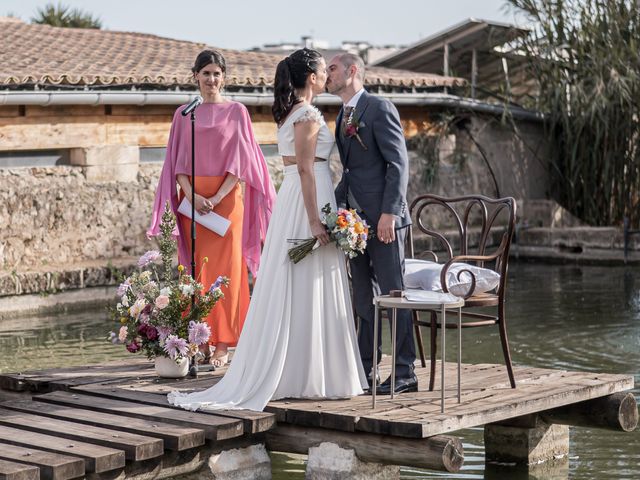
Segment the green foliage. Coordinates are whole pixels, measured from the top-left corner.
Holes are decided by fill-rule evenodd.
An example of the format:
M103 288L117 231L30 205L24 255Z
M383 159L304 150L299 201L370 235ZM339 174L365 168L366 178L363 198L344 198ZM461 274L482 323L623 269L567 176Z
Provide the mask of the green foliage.
M637 0L507 0L514 9L525 14L535 25L534 34L524 41L523 49L527 56L531 74L539 84L539 108L546 116L546 127L551 146L550 171L553 193L558 201L576 216L593 225L619 224L626 215L636 226L640 218L640 15Z
M102 22L99 17L95 17L91 14L83 11L77 8L72 9L59 3L57 5L50 3L41 8L38 8L36 15L32 17L31 22L37 24L48 25L56 27L102 29Z
M447 114L443 114L431 123L431 129L427 132L422 132L412 137L407 140L407 149L418 153L421 160L422 164L420 169L422 173L421 181L425 187L430 188L436 184L440 165L440 159L443 153L449 153L458 172L463 170L469 156L468 152L456 146L453 151L447 152L442 151L443 146L448 149L447 138L452 135L458 135L466 119L457 115Z
M169 283L173 279L174 273L172 266L173 259L177 251L177 243L173 235L174 231L176 228L176 219L170 207L169 201L167 201L160 226L161 235L158 241L163 265L163 276L165 283Z

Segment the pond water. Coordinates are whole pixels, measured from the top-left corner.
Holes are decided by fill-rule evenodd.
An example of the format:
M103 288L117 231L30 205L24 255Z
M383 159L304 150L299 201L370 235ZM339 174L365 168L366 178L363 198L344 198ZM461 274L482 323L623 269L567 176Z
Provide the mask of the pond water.
M632 267L604 267L549 265L512 263L510 267L507 311L513 360L515 365L599 372L635 374L636 379L635 395L640 398L640 269ZM107 332L113 328L104 310L88 312L0 321L0 372L11 372L94 363L126 358L131 355L105 341ZM465 458L463 469L455 475L401 468L402 479L434 478L511 480L520 478L595 479L640 479L640 431L625 434L582 428L571 428L570 462L534 477L489 465L485 467L482 428L458 431L464 442ZM464 330L462 362L485 363L503 363L497 328ZM305 456L273 454L274 479L303 479ZM448 360L455 361L456 350L447 348Z

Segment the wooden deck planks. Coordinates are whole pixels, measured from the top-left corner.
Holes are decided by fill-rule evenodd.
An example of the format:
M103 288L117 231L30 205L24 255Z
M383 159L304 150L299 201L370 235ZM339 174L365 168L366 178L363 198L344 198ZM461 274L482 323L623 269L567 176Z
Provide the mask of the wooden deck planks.
M38 467L27 465L0 459L0 480L38 480L40 477L40 472Z
M161 439L116 430L93 426L4 409L0 409L0 424L22 430L50 435L69 440L90 443L124 451L126 460L141 461L161 456L164 452L163 443Z
M180 408L169 404L165 395L138 391L134 391L123 388L115 388L112 386L107 387L95 384L78 387L73 389L74 392L81 392L115 399L133 401L139 403L181 410ZM218 410L209 413L218 416L241 420L244 424L244 432L254 434L266 431L274 427L276 422L275 416L267 412L257 412L246 410Z
M77 457L55 453L3 443L0 443L0 459L7 460L39 468L39 478L42 480L69 480L84 477L85 473L85 463L83 459Z
M455 382L457 370L456 364L447 364L445 371L448 382L446 397L446 413L440 414L440 392L438 388L431 392L427 391L428 384L426 371L419 372L421 388L420 392L397 395L392 401L389 396L379 396L377 408L371 411L371 396L363 396L344 401L281 400L269 403L267 410L277 414L278 421L303 426L330 428L346 431L357 431L415 438L422 438L553 408L633 388L633 377L625 375L595 374L535 368L516 368L517 388L513 389L509 386L505 366L485 365L481 366L465 365L462 374L462 404L457 404L457 391Z
M34 401L50 403L85 409L93 411L125 416L150 421L160 421L184 427L204 430L206 439L215 440L223 440L243 436L243 423L239 420L201 413L143 404L134 402L68 392L53 392L48 394L33 396Z
M114 429L120 431L162 439L164 443L164 449L170 450L181 451L203 445L205 441L204 430L174 425L155 420L140 419L82 409L26 400L28 401L11 401L0 404L1 408L27 413L99 427Z
M123 451L79 441L65 440L56 436L43 434L5 426L0 426L0 442L68 455L78 456L85 461L85 472L90 473L103 473L123 468L125 464L125 455Z

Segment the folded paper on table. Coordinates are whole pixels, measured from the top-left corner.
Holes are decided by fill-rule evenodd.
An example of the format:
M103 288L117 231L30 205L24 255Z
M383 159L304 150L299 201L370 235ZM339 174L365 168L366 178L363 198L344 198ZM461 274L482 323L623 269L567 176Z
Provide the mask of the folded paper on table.
M214 212L210 212L202 216L196 209L195 213L195 221L199 224L223 237L226 233L231 223L231 221ZM191 219L191 203L184 197L178 208L178 212Z
M414 289L406 289L404 293L406 301L420 302L447 303L457 303L461 298L449 293L446 293Z

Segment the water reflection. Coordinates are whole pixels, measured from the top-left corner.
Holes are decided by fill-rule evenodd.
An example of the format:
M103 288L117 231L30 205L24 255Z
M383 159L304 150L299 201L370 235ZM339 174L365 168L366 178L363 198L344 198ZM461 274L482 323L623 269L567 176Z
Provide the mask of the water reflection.
M630 373L636 375L636 386L640 385L640 273L637 268L544 265L513 263L510 268L507 302L509 333L513 359L516 365L616 373ZM571 429L571 456L567 461L525 473L494 465L485 466L482 427L459 432L465 447L465 463L461 472L453 475L402 468L402 479L483 479L502 480L519 478L586 479L640 479L640 431L626 434L579 428ZM0 324L0 372L19 371L93 363L124 358L130 355L106 342L107 332L113 327L103 310L89 313L4 321ZM463 362L503 363L497 328L465 330L463 340ZM305 456L273 454L274 479L303 479ZM450 342L452 346L447 349L450 362L456 359L455 342ZM640 389L636 387L634 393L639 396Z
M104 309L96 311L27 318L6 319L0 322L0 372L18 372L76 365L94 364L124 358L130 355L106 341L108 332L114 328Z

